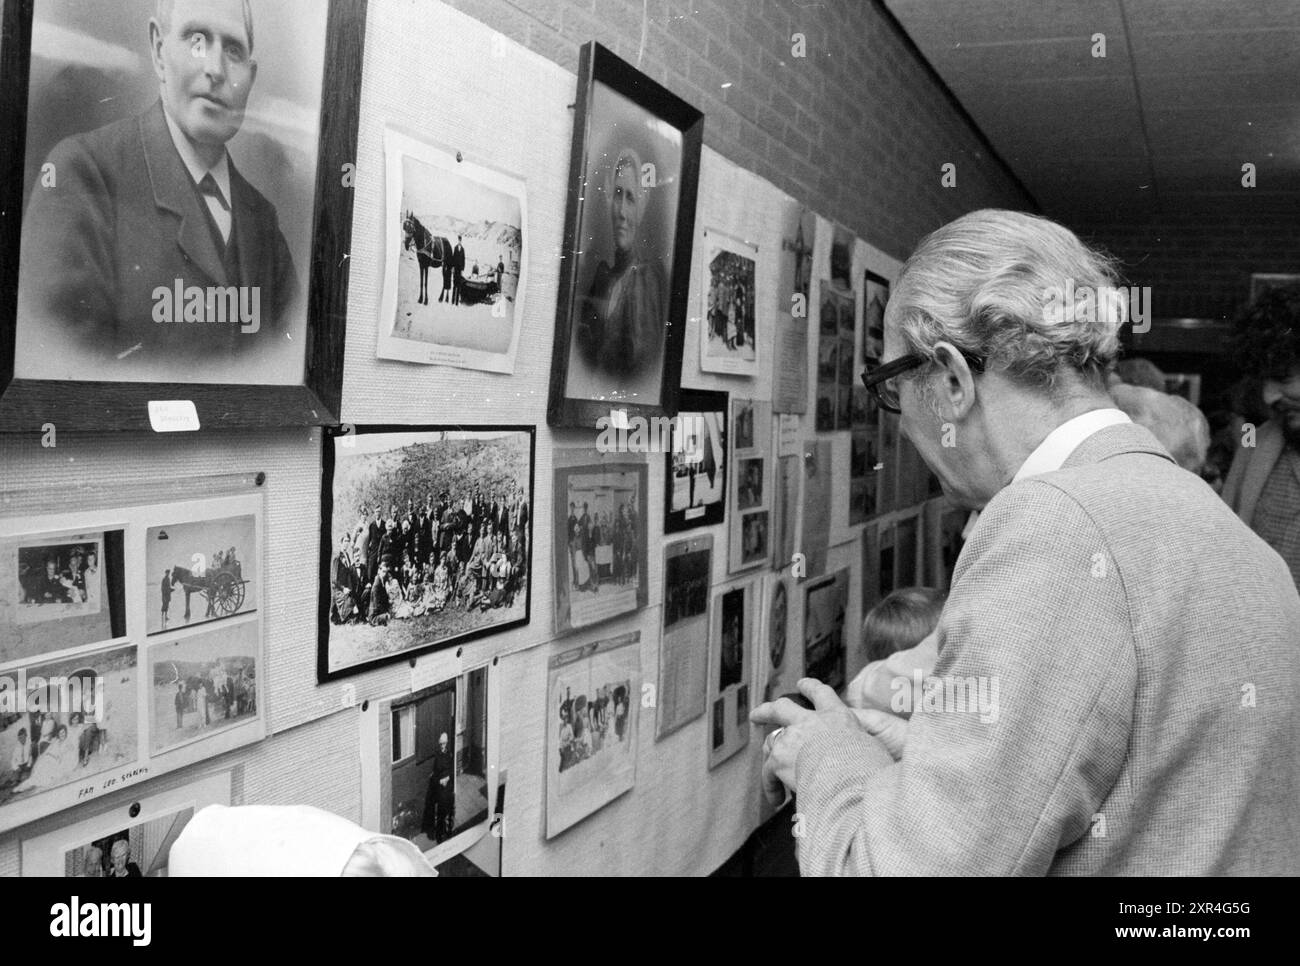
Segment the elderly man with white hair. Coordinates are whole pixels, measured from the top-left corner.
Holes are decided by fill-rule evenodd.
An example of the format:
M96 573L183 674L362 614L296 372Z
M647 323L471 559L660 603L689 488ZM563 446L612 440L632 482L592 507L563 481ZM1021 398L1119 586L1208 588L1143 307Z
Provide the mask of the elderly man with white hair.
M764 777L768 794L795 790L803 823L796 847L804 874L1244 875L1300 873L1300 598L1282 559L1236 517L1201 479L1179 468L1153 435L1113 407L1104 375L1115 359L1121 318L1115 300L1076 301L1055 312L1061 290L1100 292L1115 284L1109 264L1063 227L1035 216L992 210L968 214L925 238L903 269L886 312L884 356L864 377L883 405L901 411L901 427L958 505L983 510L961 554L936 635L939 658L908 723L881 711L850 711L819 681L800 681L813 711L784 698L754 710L753 721L782 726L768 738Z

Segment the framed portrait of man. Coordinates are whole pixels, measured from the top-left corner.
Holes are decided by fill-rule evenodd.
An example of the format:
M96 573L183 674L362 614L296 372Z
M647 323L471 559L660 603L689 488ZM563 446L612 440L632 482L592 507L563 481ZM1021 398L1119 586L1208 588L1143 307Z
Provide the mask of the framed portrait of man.
M328 424L339 412L356 137L367 0L122 0L114 4L37 0L4 0L3 109L9 134L0 148L0 207L23 215L6 221L0 241L0 424L2 428L158 429L150 404L160 400L193 403L198 429Z
M548 413L551 426L590 427L613 409L641 416L675 414L684 340L703 123L702 113L594 41L582 47L575 118Z

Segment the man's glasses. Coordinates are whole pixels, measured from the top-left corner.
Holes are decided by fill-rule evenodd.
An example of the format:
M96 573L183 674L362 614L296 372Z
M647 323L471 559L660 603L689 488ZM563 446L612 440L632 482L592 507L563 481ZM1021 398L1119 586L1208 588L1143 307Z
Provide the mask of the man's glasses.
M883 364L876 358L866 358L866 368L862 375L863 383L883 410L896 414L900 414L897 376L933 361L928 356L918 353L912 353ZM958 349L974 373L983 373L985 369L985 359L964 350Z

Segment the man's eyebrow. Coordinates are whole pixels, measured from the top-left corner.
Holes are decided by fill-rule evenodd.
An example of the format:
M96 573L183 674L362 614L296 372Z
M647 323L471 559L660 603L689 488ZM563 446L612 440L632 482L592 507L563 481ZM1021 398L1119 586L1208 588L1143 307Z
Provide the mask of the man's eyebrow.
M231 33L222 30L219 25L215 26L206 22L189 20L183 21L178 29L179 35L184 36L197 32L207 35L217 35L224 41L233 41L243 48L247 48L246 40L243 35L244 29L242 25L238 28L238 33Z

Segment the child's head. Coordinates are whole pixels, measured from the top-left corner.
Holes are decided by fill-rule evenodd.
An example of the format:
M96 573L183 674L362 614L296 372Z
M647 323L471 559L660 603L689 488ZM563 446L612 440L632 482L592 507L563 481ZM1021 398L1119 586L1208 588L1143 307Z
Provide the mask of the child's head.
M890 654L916 646L936 628L942 610L945 596L940 590L924 587L911 587L897 590L888 595L867 613L862 623L862 639L868 661L882 660Z

